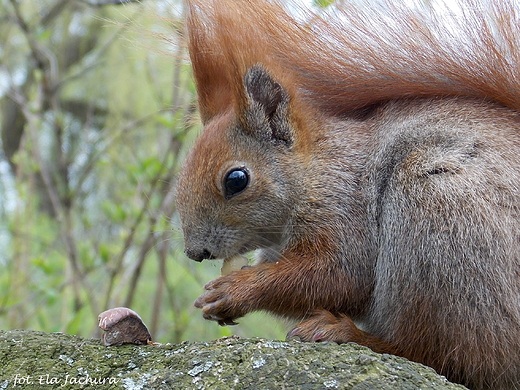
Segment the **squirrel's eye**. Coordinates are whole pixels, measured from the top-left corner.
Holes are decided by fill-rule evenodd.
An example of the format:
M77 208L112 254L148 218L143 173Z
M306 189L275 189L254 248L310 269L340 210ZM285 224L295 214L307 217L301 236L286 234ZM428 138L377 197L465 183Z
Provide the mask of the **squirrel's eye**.
M247 172L244 168L237 168L232 170L227 173L224 179L224 185L225 193L226 197L230 197L243 191L247 186L249 182L249 176Z

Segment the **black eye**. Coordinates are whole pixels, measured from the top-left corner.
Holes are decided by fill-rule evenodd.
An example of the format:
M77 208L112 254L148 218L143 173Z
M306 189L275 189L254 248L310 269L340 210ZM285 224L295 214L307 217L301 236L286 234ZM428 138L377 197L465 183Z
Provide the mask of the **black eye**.
M237 168L232 170L227 173L224 179L224 185L225 193L226 197L230 197L243 191L247 186L249 182L249 176L247 172L244 168Z

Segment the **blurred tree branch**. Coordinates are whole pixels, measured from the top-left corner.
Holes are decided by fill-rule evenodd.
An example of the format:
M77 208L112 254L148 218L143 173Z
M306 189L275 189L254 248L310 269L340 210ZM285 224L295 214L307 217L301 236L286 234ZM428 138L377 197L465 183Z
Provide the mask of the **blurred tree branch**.
M110 5L122 5L132 3L140 3L144 0L104 0L100 1L88 0L79 0L82 2L87 4L91 6L100 7Z
M43 207L58 221L59 233L71 267L70 282L73 290L76 310L82 308L84 300L81 295L86 295L94 315L100 310L93 295L94 290L89 284L84 268L79 258L73 218L74 195L71 191L70 176L71 155L66 153L64 145L66 131L64 120L64 109L80 120L88 111L80 112L86 105L85 101L62 100L61 91L66 84L79 78L97 67L101 62L88 62L70 76L65 77L70 67L96 47L97 35L87 36L88 45L79 50L82 35L68 34L62 36L63 42L61 46L45 38L45 29L53 29L56 21L68 20L62 16L74 11L67 6L71 0L59 0L52 4L44 3L38 18L24 17L21 2L14 0L7 0L7 20L17 27L25 39L32 60L24 63L26 78L21 85L14 81L14 69L9 69L3 60L0 68L10 79L10 87L2 103L2 143L13 172L22 180L21 172L16 171L17 164L13 158L23 145L30 146L27 150L33 156L37 169L32 172L26 171L26 175L33 175L42 185L35 186L42 200L49 199L49 207ZM49 155L44 157L42 148L39 147L42 130L45 126L53 131L52 148ZM98 51L97 56L102 57L127 25L126 22ZM97 108L95 113L97 117L106 114L106 109ZM92 26L98 25L100 19L92 19ZM27 140L23 144L24 134Z

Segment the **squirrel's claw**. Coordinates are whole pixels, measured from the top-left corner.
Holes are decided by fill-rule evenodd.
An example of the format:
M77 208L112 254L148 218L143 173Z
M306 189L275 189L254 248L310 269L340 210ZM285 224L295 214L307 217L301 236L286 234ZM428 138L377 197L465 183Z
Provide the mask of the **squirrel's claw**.
M207 320L217 321L220 326L237 325L238 323L234 321L234 319L230 317L226 318L217 315L205 313L203 313L203 318Z
M226 276L215 279L205 285L206 292L199 296L194 303L195 307L203 310L203 318L218 322L220 326L232 325L236 325L235 319L244 315L241 309L243 303L241 299L235 296L233 286L235 285L233 277Z
M238 323L233 320L234 319L229 318L224 320L219 320L218 323L220 326L233 325L238 325Z

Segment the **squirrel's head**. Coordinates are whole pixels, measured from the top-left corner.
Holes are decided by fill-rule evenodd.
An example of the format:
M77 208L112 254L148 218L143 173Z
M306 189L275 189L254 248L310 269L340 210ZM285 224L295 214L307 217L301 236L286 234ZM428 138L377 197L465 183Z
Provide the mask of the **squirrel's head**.
M292 214L298 198L294 192L298 188L294 150L296 142L294 128L294 122L291 118L290 97L286 90L261 66L255 65L248 70L243 79L243 101L228 110L207 120L204 130L187 159L179 177L177 189L177 208L180 216L185 242L185 253L193 260L224 258L262 248L279 249L288 235L284 234L290 226Z

